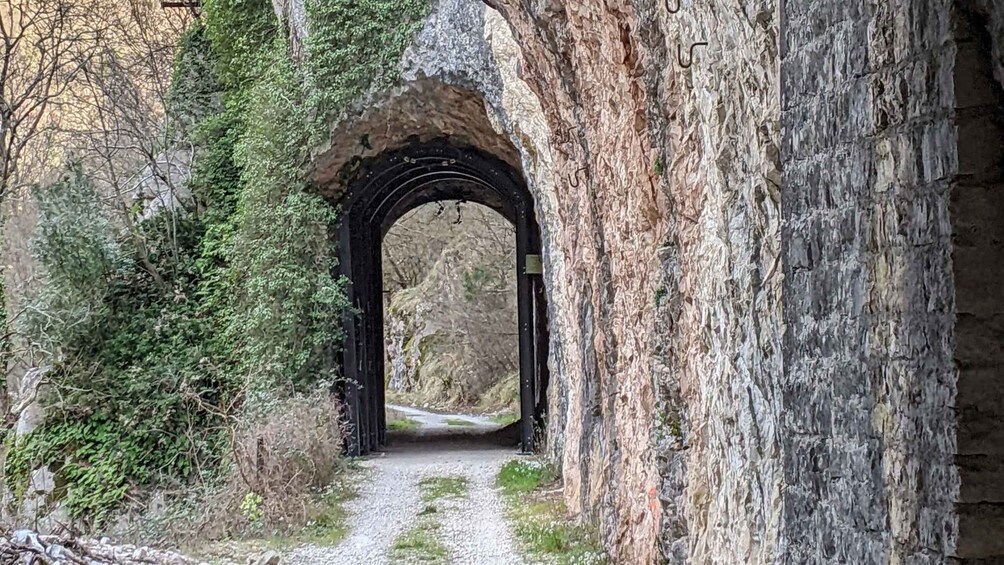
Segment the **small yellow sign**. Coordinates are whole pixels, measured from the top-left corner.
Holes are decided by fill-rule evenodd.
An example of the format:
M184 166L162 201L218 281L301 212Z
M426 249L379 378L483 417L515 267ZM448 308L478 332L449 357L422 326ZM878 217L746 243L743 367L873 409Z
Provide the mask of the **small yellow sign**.
M543 275L542 260L540 255L528 254L525 261L525 274L534 275Z

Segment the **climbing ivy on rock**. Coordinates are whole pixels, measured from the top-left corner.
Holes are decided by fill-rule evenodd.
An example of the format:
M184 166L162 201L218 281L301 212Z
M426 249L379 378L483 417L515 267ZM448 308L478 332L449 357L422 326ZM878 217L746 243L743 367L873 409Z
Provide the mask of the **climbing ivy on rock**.
M254 86L249 96L247 127L234 156L243 169L243 188L235 217L236 233L228 254L229 264L242 266L234 272L234 296L239 309L227 330L243 350L243 373L254 376L249 382L254 401L266 399L275 387L303 385L333 376L329 369L332 364L331 344L339 339L339 315L346 305L341 282L332 278L336 263L329 234L336 220L334 207L310 191L301 173L306 162L306 119L299 80L285 55L284 44L276 44L263 71L263 80Z
M388 88L397 81L399 61L405 49L421 26L430 9L430 0L307 0L308 32L307 46L312 90L315 94L318 114L323 117L335 116L346 111L368 91Z

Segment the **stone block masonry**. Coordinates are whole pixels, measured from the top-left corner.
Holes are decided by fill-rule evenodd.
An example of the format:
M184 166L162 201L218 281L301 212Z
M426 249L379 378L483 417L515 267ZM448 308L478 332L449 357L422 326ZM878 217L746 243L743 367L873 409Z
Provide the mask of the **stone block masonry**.
M953 405L955 393L951 343L953 292L948 196L955 156L952 87L951 3L827 1L785 3L782 56L782 244L784 248L783 443L786 493L784 514L785 560L794 563L939 563L952 553L957 533L952 508L957 481L953 465L954 442Z
M1004 445L998 409L1000 402L998 313L1004 298L999 286L1001 208L993 174L1001 164L1002 141L989 39L977 47L972 39L970 7L957 2L813 2L788 2L784 8L781 86L785 281L784 286L784 424L786 561L797 563L943 563L953 559L1001 558L1000 512L988 490L1001 487L998 452ZM986 10L979 26L1000 29Z
M957 428L957 463L961 485L957 505L959 533L956 555L963 558L1004 560L1004 386L1004 291L1000 290L1004 274L1004 85L995 79L994 51L1004 39L998 35L996 47L993 39L994 21L974 3L960 5L952 21L957 54L954 68L955 116L958 162L949 204L953 233L952 272L956 288L955 361L958 372L956 408Z

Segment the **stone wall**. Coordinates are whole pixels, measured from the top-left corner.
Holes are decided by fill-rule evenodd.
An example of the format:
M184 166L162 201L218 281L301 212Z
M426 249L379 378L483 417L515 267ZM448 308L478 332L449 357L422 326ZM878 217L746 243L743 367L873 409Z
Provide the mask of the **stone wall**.
M990 283L1001 253L991 226L1002 210L987 176L973 180L971 167L982 159L998 159L988 147L1000 147L1000 132L987 127L986 108L977 128L965 107L988 103L965 100L972 87L959 81L971 62L967 25L960 26L961 2L833 2L824 0L784 4L782 81L784 304L783 450L785 461L784 557L798 563L943 563L951 557L992 557L999 549L999 515L992 504L973 504L956 515L957 502L987 502L986 491L993 488L994 456L1000 449L998 364L987 353L1001 295ZM985 9L986 30L1000 30L1001 17ZM962 499L955 454L963 469ZM993 64L985 60L983 74L991 76ZM963 396L967 378L972 396Z
M674 16L662 2L640 2L499 4L524 51L527 81L537 93L551 128L561 239L556 250L570 267L552 285L569 293L568 311L557 313L559 320L571 316L572 329L561 332L560 395L552 407L551 437L562 437L561 453L566 499L572 509L599 520L609 549L619 562L738 562L771 561L780 512L780 457L775 434L779 401L771 391L780 366L777 54L775 5L770 1L710 10L688 5ZM688 67L691 42L708 41Z
M786 4L782 70L783 244L785 248L783 420L785 471L785 530L790 560L817 563L940 562L953 546L956 532L950 510L957 481L952 464L954 438L952 406L954 398L951 334L954 289L950 275L951 230L946 198L955 161L952 110L950 7L902 1L883 3L821 0Z
M951 188L949 207L953 231L952 267L956 293L955 346L954 355L958 371L956 410L957 418L957 459L960 481L958 515L959 537L955 555L975 559L1004 559L1004 513L1001 509L1004 502L1004 292L1000 289L1004 274L1004 79L1001 48L1004 43L1004 6L998 6L995 14L980 2L962 3L953 19L953 34L956 45L954 80L958 157L958 171Z
M778 60L776 2L764 1L714 7L684 3L680 13L671 16L659 5L658 16L667 29L664 54L653 48L651 59L663 61L662 83L649 79L653 96L660 96L649 109L652 136L660 140L667 164L665 184L671 199L667 210L669 233L659 248L661 286L656 292L655 368L659 394L654 430L657 439L664 508L660 540L669 562L718 563L768 563L774 561L781 507L781 466L778 431L780 400L775 390L780 371L780 194ZM696 49L692 68L683 69L691 43L707 40L709 46ZM658 115L669 119L658 129Z

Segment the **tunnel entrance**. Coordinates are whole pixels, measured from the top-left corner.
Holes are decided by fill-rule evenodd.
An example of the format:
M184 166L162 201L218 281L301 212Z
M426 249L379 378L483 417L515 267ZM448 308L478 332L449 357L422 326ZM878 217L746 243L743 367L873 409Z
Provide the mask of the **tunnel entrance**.
M354 310L345 314L341 393L346 406L349 427L348 452L356 456L386 447L384 323L382 248L384 235L401 216L426 203L453 200L477 203L496 211L514 225L516 237L516 280L519 359L520 416L520 447L526 453L534 450L534 433L543 419L549 375L547 368L547 308L540 261L540 234L534 213L533 200L519 173L508 163L472 147L454 145L442 139L387 152L365 164L359 179L351 183L343 201L338 235L340 271L351 282L347 291Z

